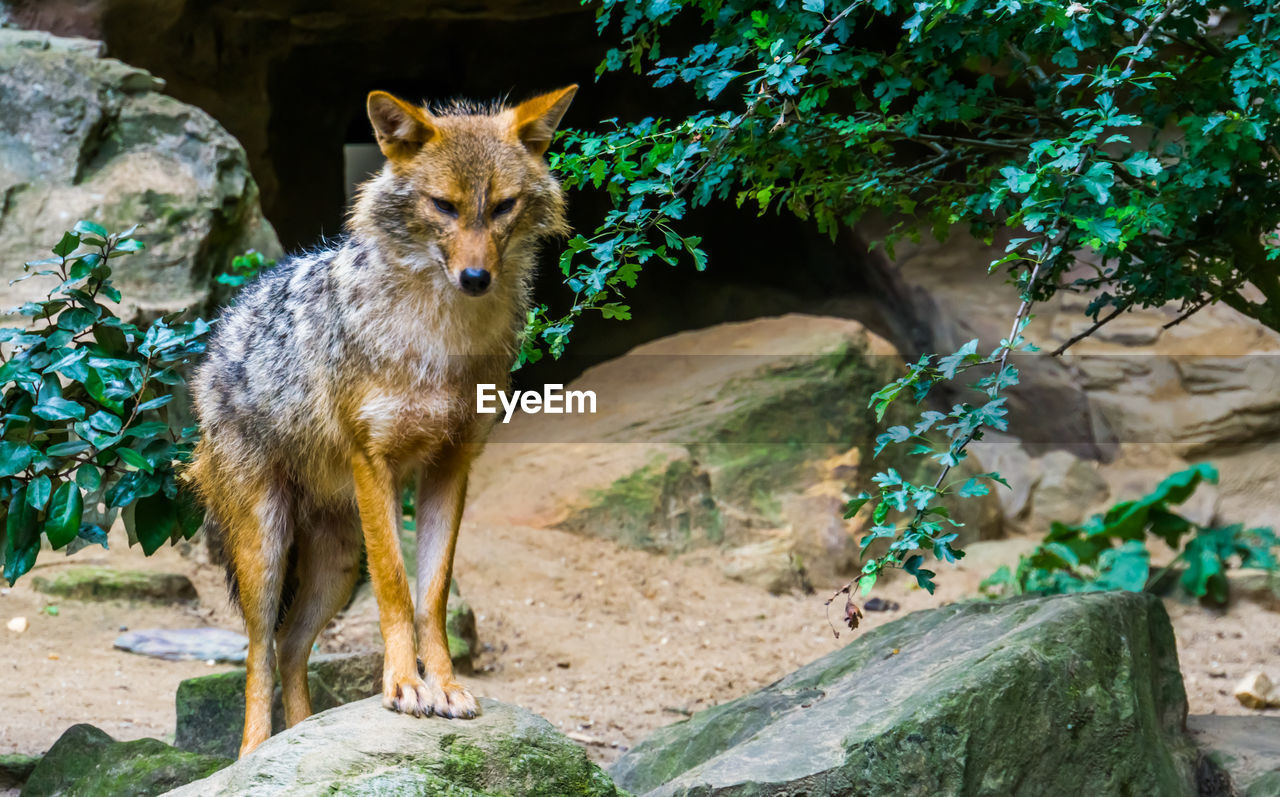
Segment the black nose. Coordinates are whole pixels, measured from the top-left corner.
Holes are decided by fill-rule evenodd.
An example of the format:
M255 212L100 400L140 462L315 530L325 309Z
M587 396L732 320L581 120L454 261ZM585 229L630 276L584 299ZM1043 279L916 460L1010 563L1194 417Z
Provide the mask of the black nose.
M491 283L491 274L487 269L467 268L462 271L460 277L460 285L463 291L473 296L477 296L485 292Z

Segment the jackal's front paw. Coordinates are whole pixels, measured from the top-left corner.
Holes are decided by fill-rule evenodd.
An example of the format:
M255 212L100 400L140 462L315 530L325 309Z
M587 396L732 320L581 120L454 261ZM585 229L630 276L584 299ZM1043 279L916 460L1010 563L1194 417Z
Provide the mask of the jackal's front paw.
M385 708L398 712L418 717L430 716L433 712L433 689L415 674L411 676L398 678L391 676L384 678L383 702Z
M469 719L476 717L479 713L478 703L467 688L456 682L451 680L441 682L428 678L432 699L431 710L435 715L446 718Z

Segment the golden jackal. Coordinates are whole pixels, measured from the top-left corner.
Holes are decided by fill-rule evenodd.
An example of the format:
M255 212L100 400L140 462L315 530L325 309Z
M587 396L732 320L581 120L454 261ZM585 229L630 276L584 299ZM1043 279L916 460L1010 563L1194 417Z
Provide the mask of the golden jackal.
M505 384L526 314L537 246L566 230L563 194L542 157L577 88L572 86L510 108L458 106L435 110L410 105L382 91L368 95L368 112L387 165L361 188L348 222L348 235L337 248L296 256L263 274L220 319L192 387L203 436L188 474L207 508L206 532L226 560L229 584L242 609L249 638L243 756L270 736L274 664L278 657L287 726L311 714L306 671L308 656L318 634L348 598L358 575L361 528L385 646L383 701L388 708L417 716L474 717L479 709L473 696L455 680L445 633L446 601L469 467L495 416L478 416L473 403L477 383ZM415 613L399 545L401 485L417 475L417 609Z

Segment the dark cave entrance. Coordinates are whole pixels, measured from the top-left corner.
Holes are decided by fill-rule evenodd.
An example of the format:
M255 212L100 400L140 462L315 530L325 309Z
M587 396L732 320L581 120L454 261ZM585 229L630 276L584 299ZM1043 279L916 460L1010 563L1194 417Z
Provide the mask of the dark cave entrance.
M287 250L309 247L341 232L351 182L378 164L364 110L366 92L380 88L411 100L520 98L574 82L582 86L564 124L587 127L602 119L682 114L697 106L693 94L675 89L654 90L642 76L610 75L597 82L594 72L606 49L590 10L563 0L492 0L488 4L463 0L446 8L433 3L412 7L376 0L343 10L302 13L286 0L204 2L175 0L160 11L151 3L101 2L97 18L78 17L81 30L60 31L104 38L111 54L165 78L171 95L207 110L244 144L261 190L264 210ZM647 267L638 287L627 294L634 319L624 323L588 316L574 330L570 355L561 361L545 361L520 373L521 382L566 382L593 363L619 355L639 343L683 330L789 312L811 312L857 318L882 333L887 331L870 297L878 295L877 278L851 233L834 244L810 225L788 216L763 216L724 203L690 213L683 229L702 236L711 261L705 274L659 263ZM540 272L535 297L558 311L570 300L550 246ZM607 208L603 195L576 191L570 198L570 220L575 230L590 232ZM697 33L674 31L672 39Z

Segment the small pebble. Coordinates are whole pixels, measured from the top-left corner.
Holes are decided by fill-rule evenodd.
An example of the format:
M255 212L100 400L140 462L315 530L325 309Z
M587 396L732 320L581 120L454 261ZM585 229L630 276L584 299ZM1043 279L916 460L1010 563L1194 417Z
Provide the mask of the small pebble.
M1280 703L1273 694L1273 685L1269 678L1261 671L1251 671L1235 687L1234 694L1237 700L1246 707L1254 709L1261 709L1265 708L1274 701Z
M26 617L19 616L11 619L6 626L9 631L17 633L22 633L29 629L29 623Z

